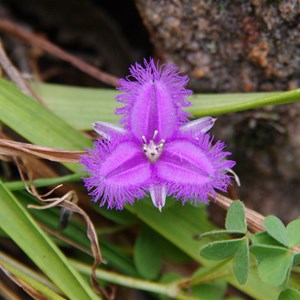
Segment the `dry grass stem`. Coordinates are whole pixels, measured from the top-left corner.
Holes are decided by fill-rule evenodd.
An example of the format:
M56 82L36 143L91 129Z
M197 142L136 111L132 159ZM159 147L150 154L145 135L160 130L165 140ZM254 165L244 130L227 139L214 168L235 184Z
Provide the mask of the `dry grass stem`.
M34 95L30 89L26 82L18 70L17 70L8 57L4 49L2 42L0 38L0 64L10 79L15 83L17 87L27 95L33 97L34 97Z
M85 153L84 151L71 151L63 150L47 147L42 146L38 146L26 143L18 142L0 138L0 155L18 156L22 157L23 156L29 155L49 160L51 161L62 162L78 163L79 157Z
M0 268L6 275L8 277L15 283L20 287L28 294L33 297L33 299L43 300L47 300L48 298L34 289L28 284L24 281L17 277L9 271L1 264L0 263Z
M112 294L107 292L105 289L101 288L96 276L96 270L99 265L103 262L102 256L99 245L97 233L95 228L91 220L84 210L80 208L77 204L78 200L76 192L72 190L60 197L48 198L56 188L52 189L51 191L44 195L40 195L33 183L32 176L32 172L28 168L25 161L21 161L16 158L15 161L19 171L21 179L23 182L27 191L41 202L44 206L29 205L28 208L41 209L46 209L59 206L73 213L77 213L81 215L84 219L87 225L87 236L91 243L91 251L94 258L94 262L91 269L91 273L90 277L92 286L95 291L99 294L107 299L113 299Z

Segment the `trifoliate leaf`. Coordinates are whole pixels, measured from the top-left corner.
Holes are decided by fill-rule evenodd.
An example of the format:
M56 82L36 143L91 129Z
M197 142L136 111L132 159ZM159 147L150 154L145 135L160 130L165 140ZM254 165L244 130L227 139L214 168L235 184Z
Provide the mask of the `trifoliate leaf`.
M284 280L287 276L292 263L292 256L288 250L288 249L282 247L266 246L252 246L251 251L256 257L258 261L258 274L262 281L271 285L276 286L282 284Z
M288 247L288 235L285 227L281 220L275 216L267 216L264 221L264 225L268 234L280 243Z
M243 242L239 247L236 252L233 259L233 272L237 280L240 284L245 284L248 278L249 266L249 249L248 240L247 238L243 238Z
M200 254L205 258L211 260L222 260L228 258L232 256L236 253L237 250L243 242L244 238L239 239L229 240L213 242L207 245L202 248Z
M294 247L298 245L300 245L300 219L296 219L287 225L286 229L288 238L288 244L290 247Z
M241 233L246 233L247 231L247 226L246 222L245 209L244 205L241 201L237 200L230 205L226 217L225 228L230 231L233 231Z
M277 241L270 236L266 231L264 231L262 232L256 233L251 235L250 238L251 241L253 245L264 245L277 246L281 247L283 245Z

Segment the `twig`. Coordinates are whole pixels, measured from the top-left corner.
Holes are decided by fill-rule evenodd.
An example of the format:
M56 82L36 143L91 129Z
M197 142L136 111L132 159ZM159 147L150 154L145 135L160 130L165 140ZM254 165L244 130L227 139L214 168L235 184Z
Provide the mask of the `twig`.
M46 52L63 60L68 62L83 72L86 73L100 81L114 87L118 86L118 78L94 67L77 57L73 55L68 53L59 47L50 42L45 39L25 30L19 26L8 20L1 19L0 22L0 30L4 31L21 39L27 43L32 44L42 49Z
M27 84L19 72L12 63L6 54L1 39L0 40L0 64L11 80L16 84L19 89L23 91L26 95L33 97L35 97L34 96Z

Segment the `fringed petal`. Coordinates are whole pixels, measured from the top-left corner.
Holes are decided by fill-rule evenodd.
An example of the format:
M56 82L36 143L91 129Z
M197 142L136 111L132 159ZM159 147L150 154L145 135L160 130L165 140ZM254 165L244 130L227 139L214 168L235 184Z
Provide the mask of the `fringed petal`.
M156 165L156 174L158 178L166 184L168 195L174 195L175 198L181 198L184 204L188 199L196 203L200 201L207 203L209 194L215 195L214 189L218 189L225 192L230 181L230 176L226 174L228 169L232 168L235 163L229 160L225 160L225 157L231 153L223 152L224 144L217 142L212 148L209 135L202 135L201 138L196 139L178 139L165 145L164 151Z
M85 186L93 197L95 202L101 198L100 206L107 204L108 208L122 209L125 203L133 204L134 199L142 199L145 195L145 190L149 185L151 174L151 168L150 163L141 150L139 146L130 140L120 141L115 140L110 142L103 140L97 140L94 145L94 149L87 152L89 153L81 158L81 163L85 165L87 171L91 177L84 179Z
M129 132L130 130L137 139L141 139L144 135L147 140L151 140L155 131L158 130L157 139L166 139L172 136L179 126L187 122L188 113L182 110L182 108L191 105L185 98L192 93L184 88L188 80L187 76L180 76L176 70L175 66L166 66L162 68L158 68L155 64L152 58L149 63L145 60L144 62L145 68L138 64L130 68L131 76L125 80L123 79L120 80L120 90L125 93L117 96L116 100L126 105L115 112L124 115L121 122ZM129 81L132 77L135 81Z

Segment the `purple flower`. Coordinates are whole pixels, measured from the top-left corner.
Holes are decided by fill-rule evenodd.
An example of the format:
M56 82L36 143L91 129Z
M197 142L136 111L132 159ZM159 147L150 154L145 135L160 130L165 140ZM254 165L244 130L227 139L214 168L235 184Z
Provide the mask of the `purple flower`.
M158 67L151 58L150 62L144 61L144 66L136 64L130 68L130 76L120 80L120 90L124 93L116 97L117 101L125 105L121 108L117 109L116 114L124 115L121 120L122 127L104 122L94 122L94 130L103 137L95 141L94 148L81 158L81 162L89 173L90 177L84 179L85 185L95 202L101 198L100 206L107 204L108 208L122 209L126 203L133 204L135 199L142 199L149 191L154 205L160 210L165 204L166 196L171 195L185 203L188 199L195 204L199 202L208 202L209 194L215 195L214 188L225 192L230 181L230 177L226 172L236 164L224 158L231 153L223 151L225 145L219 141L212 146L212 138L206 132L214 125L215 119L207 117L189 122L187 118L189 114L181 109L190 105L186 98L192 92L184 88L188 80L187 76L180 76L174 65Z

